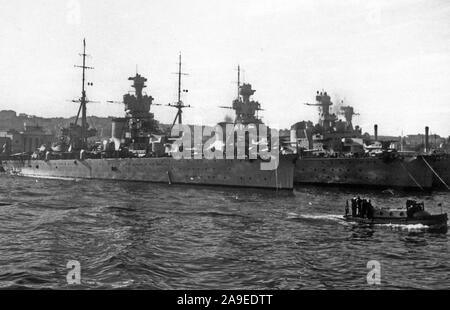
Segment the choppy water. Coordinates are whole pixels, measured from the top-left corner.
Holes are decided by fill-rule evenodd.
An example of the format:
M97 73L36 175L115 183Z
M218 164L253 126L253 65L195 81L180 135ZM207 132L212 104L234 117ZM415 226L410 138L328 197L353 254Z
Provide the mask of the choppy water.
M424 200L430 211L438 212L437 203L443 202L445 211L449 212L450 193L436 192L429 194L395 192L394 196L375 190L359 190L344 188L298 187L293 193L209 187L189 187L127 182L38 180L27 178L0 176L0 203L11 203L0 207L0 288L68 288L66 263L71 259L81 262L81 288L235 289L320 289L371 288L366 281L368 260L378 260L381 264L381 288L450 288L450 250L449 233L433 233L420 226L385 226L368 227L342 222L341 217L345 200L355 194L371 198L376 205L397 206L410 197Z

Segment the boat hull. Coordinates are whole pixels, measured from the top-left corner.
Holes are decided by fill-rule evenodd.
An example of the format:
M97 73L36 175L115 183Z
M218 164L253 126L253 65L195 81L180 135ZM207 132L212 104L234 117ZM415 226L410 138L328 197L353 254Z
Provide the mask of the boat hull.
M6 173L27 177L42 178L75 179L96 179L153 182L158 183L206 185L229 186L278 189L286 189L291 190L293 186L294 162L293 157L280 157L278 168L274 170L261 170L261 160L217 159L213 160L205 159L183 159L177 160L170 157L163 157L159 158L124 158L92 159L78 160L80 159L26 160L4 160L2 166Z
M433 187L442 188L447 188L450 184L450 154L444 154L440 155L424 155L423 157L427 162L431 166L435 173L433 173Z
M359 217L354 217L350 215L344 216L345 221L367 224L383 224L406 225L415 225L419 224L427 226L433 229L443 229L447 228L447 224L448 218L446 212L445 214L431 215L425 216L427 217L417 218L373 218L371 219Z
M334 158L306 157L297 159L294 177L294 183L323 184L350 185L363 186L405 188L424 189L431 189L433 182L433 174L420 158L410 160L396 159L388 161L378 158L367 157L361 158Z

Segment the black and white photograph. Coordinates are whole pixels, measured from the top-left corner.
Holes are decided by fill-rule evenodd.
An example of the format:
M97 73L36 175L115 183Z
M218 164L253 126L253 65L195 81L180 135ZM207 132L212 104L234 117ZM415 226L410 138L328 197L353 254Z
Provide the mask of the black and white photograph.
M208 307L238 305L280 305L276 292L329 291L448 290L450 286L450 236L447 225L450 208L450 1L444 0L146 0L0 0L0 290L146 290L173 293L164 300L166 305Z

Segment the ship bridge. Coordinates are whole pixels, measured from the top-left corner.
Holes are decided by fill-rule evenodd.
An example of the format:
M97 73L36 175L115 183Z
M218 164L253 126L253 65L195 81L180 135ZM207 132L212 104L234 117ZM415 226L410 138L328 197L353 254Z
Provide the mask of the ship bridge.
M251 100L250 97L256 92L252 88L251 84L244 83L240 88L240 92L239 93L242 98L239 98L233 101L233 105L232 107L235 111L236 114L235 123L241 123L245 124L254 123L263 123L257 116L257 111L262 110L259 102Z
M136 73L135 77L130 77L127 79L133 81L132 87L135 89L135 94L125 94L123 97L123 102L125 106L125 110L127 114L132 117L143 118L141 117L148 118L153 117L153 113L150 113L150 108L154 98L143 93L143 88L146 87L145 83L147 80L146 78Z

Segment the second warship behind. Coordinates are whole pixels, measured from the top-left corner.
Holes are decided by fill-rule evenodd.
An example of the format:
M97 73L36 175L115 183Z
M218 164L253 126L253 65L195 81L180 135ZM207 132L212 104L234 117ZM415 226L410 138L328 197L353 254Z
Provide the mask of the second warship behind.
M280 156L277 168L273 170L261 170L261 164L268 161L259 157L255 159L175 159L166 151L171 139L157 130L157 122L150 111L153 101L152 97L143 93L147 79L138 74L128 79L133 81L134 94L127 94L122 98L126 113L124 118L115 118L112 123L112 142L106 142L98 148L88 148L88 138L90 130L86 120L86 107L87 99L85 87L85 70L89 68L85 63L85 40L84 43L82 71L82 94L80 100L80 107L76 121L81 111L81 126L77 125L77 121L65 130L60 143L50 148L43 147L33 154L20 154L3 161L0 166L8 173L27 177L69 179L97 179L139 181L179 184L212 185L292 190L295 156ZM235 101L233 107L236 111L236 115L247 115L242 111L254 113L256 109L247 109L256 102L249 100L248 84L240 86L240 95ZM169 105L178 109L176 120L181 124L182 108L187 107L181 100L181 56L180 54L178 102Z
M316 103L306 105L318 106L320 111L319 123L315 125L310 122L301 122L294 124L291 128L290 140L291 146L298 155L294 177L294 183L325 184L351 185L378 187L390 187L414 189L430 189L433 185L433 173L420 155L414 156L402 154L382 147L381 143L376 141L370 145L370 135L362 135L362 129L357 126L353 127L352 118L355 113L352 106L341 106L340 111L345 117L345 121L340 120L336 115L330 112L331 100L329 95L325 92L316 92Z

